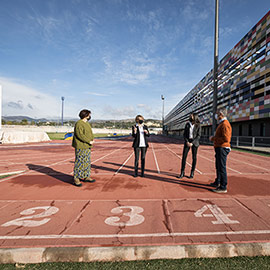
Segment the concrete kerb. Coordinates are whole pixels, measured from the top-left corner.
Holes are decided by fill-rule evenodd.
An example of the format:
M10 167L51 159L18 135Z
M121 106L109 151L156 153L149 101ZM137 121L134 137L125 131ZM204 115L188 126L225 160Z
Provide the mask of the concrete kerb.
M207 258L227 257L246 256L270 256L270 242L255 242L253 243L236 243L214 244L204 244L164 246L133 246L111 247L66 247L22 248L0 249L0 263L33 263L56 262L82 262L105 261L123 261L142 260L165 259L198 258L202 257Z

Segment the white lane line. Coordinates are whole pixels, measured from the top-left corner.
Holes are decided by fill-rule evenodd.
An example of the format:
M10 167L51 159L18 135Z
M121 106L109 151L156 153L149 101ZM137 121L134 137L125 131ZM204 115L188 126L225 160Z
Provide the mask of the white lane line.
M0 236L0 240L18 240L41 239L80 239L103 238L134 238L157 237L164 237L199 236L206 236L229 235L253 235L270 234L270 230L248 230L246 231L224 231L216 232L218 231L210 232L186 232L164 233L157 233L135 234L103 234L81 235L72 235L68 234L58 235L26 235L6 236Z
M1 200L0 198L0 203L7 202L17 203L24 202L29 202L33 203L38 202L49 202L49 203L53 201L56 203L57 202L68 202L66 203L75 202L73 203L82 202L87 202L90 200L84 199L73 200L67 199L52 200L48 199L32 200L26 199L14 200L10 199L6 200L7 199ZM162 198L159 198L155 199L122 199L118 200L119 202L124 203L129 202L127 203L134 202L159 202L161 203L163 199ZM185 199L171 198L166 198L166 200L171 201L177 201L181 203L181 202L186 201L198 201L198 198L189 198ZM91 200L91 204L93 202L111 202L115 203L118 199L94 199L96 200ZM215 197L214 200L221 201L228 201L235 200L235 198L234 197L230 198L219 197ZM208 203L209 201L209 197L200 197L199 200L203 202ZM256 200L265 200L265 196L256 196ZM245 200L251 201L255 199L252 197L245 197Z
M114 174L115 175L117 175L120 170L122 169L132 156L133 156L134 152L131 153L131 154L122 165Z
M19 174L17 174L13 176L8 177L1 180L0 179L0 183L14 178L20 176L27 174L29 174L33 173L37 171L39 171L49 166L52 166L60 164L63 162L65 162L69 160L75 158L73 157L71 158L69 158L55 163L49 164L48 164L45 166L41 166L40 168L33 170L27 170Z
M22 154L22 156L21 156L20 155L21 154L17 154L16 157L18 157L18 158L10 157L10 159L5 159L5 160L1 162L1 166L2 164L6 165L7 163L10 164L9 162L12 161L20 160L24 159L34 158L36 161L37 157L40 157L40 159L44 160L44 158L51 158L52 153L40 153L38 154L34 154L36 155L30 154L25 155L27 154ZM69 155L74 153L73 152L69 154L65 154L67 155L61 153L62 158L63 157L66 156L71 156ZM10 163L13 164L18 164L16 163ZM31 160L30 162L34 160L32 159ZM18 155L19 156L20 156L19 158Z
M126 146L130 144L129 142L128 144L126 144L118 149L114 150L111 152L97 159L92 162L91 161L91 165L95 163L100 160L101 160L110 155L116 152L121 150L122 149ZM73 174L73 170L72 172L69 174ZM97 152L97 151L98 150L94 151Z
M226 168L239 174L243 174L242 173L238 171L227 166L226 167ZM211 162L215 162L216 161L207 158L201 155L197 155Z
M10 172L0 173L0 176L7 175L11 175L18 174L26 171L24 170L20 170L22 171L14 171Z
M160 173L160 171L156 156L155 151L153 145L153 143L151 143L151 147L153 152L153 154L155 161L158 173L159 175Z
M127 144L126 144L118 149L115 150L109 153L102 157L97 159L98 160L94 160L93 162L90 163L93 164L98 161L116 152L120 150L126 146L130 144L129 143Z
M175 152L169 148L165 145L165 146L168 150L174 154L180 159L182 160L182 157L180 156ZM203 174L201 171L195 168L195 169L199 174ZM192 166L189 162L186 162L191 168Z
M230 160L233 160L238 162L241 163L251 166L253 166L253 167L265 170L269 172L270 170L260 166L254 165L255 164L245 162L238 159L233 159L235 158L230 157Z

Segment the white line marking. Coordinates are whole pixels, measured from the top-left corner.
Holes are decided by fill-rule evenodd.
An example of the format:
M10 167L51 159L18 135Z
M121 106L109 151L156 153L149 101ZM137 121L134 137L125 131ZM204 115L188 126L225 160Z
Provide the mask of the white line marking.
M153 143L151 143L151 146L153 153L156 165L158 173L159 175L160 173L160 171L156 156L155 151L153 145Z
M4 165L8 163L8 165L10 161L14 161L19 160L19 161L23 159L28 159L32 158L30 162L32 162L34 157L35 162L39 157L42 161L43 160L46 158L50 158L51 160L52 154L50 153L41 153L37 154L34 154L36 155L30 154L29 155L23 154L18 154L15 156L19 158L16 158L11 155L10 159L6 159L0 164L4 164ZM73 155L73 151L72 153L66 154L61 154L62 157L67 156ZM17 163L12 163L15 164Z
M23 200L1 200L0 198L0 203L7 202L15 203L18 202L44 202L53 202L51 201L60 202L87 202L90 201L85 199L83 200L36 200L31 200L27 199ZM161 198L157 199L121 199L118 201L123 202L151 202L155 201L158 202L164 200ZM102 199L98 199L96 200L91 200L91 202L115 202L118 200L116 199L110 199L106 200ZM214 201L219 200L226 201L235 200L235 198L233 197L226 199L224 197L220 198L217 197L213 199L216 200ZM183 201L182 199L172 198L168 198L165 200L172 201ZM196 201L199 199L195 198L190 198L186 199L183 200L187 201ZM256 196L255 199L265 200L265 197L263 196ZM205 201L206 203L209 201L209 197L205 198L200 198L201 201ZM254 198L252 197L246 197L245 200L254 200Z
M97 159L92 162L91 161L91 165L98 161L103 159L108 156L122 149L126 146L130 144L129 142L128 144L126 144L118 149L114 150L111 152ZM69 174L73 174L75 172L73 171Z
M10 172L0 173L0 176L7 175L19 174L20 173L25 172L25 170L20 170L22 171L16 171Z
M63 162L65 162L69 160L75 158L73 157L71 158L69 158L61 161L55 162L57 163L48 164L45 166L41 166L40 168L33 170L27 170L19 174L17 174L13 176L8 177L1 180L0 179L0 183L14 178L20 176L27 174L29 174L33 173L37 171L39 171L49 166L52 166L57 165Z
M122 165L114 174L115 175L119 174L118 173L125 165L133 155L135 153L132 152L131 154Z
M226 168L235 172L239 174L243 174L242 173L227 166L226 167ZM211 162L216 162L214 160L210 159L207 158L201 155L197 155Z
M179 158L182 160L182 157L180 156L175 152L169 148L165 145L165 146L168 150L174 154ZM204 174L202 172L195 168L195 170L200 174ZM189 162L186 162L191 168L192 166Z
M245 162L238 159L235 159L230 157L230 160L234 160L241 163L251 166L253 166L253 167L265 170L269 172L270 170L259 166L255 165L254 164Z
M82 235L30 235L4 236L0 236L1 241L2 240L16 240L43 239L75 239L108 238L134 238L157 237L166 237L189 236L197 236L232 235L249 235L270 234L270 230L251 230L249 231L232 231L210 232L186 232L166 233L132 234L104 234Z
M109 153L102 157L97 159L98 160L96 160L90 163L93 164L98 161L116 152L120 150L126 146L129 145L129 144L130 143L126 144L120 148L115 150L110 153Z

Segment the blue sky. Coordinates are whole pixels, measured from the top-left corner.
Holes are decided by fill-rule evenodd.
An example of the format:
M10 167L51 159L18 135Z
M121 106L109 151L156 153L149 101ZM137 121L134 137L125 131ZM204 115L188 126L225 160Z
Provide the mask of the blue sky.
M165 95L165 113L169 112L184 96L213 67L214 0L10 0L0 0L1 5L0 24L0 83L3 87L3 115L25 115L33 117L61 117L61 96L65 96L65 117L76 117L81 109L86 108L91 109L93 119L120 119L133 118L137 113L149 118L161 119L161 94ZM220 60L270 9L270 0L220 0L220 46L219 50Z

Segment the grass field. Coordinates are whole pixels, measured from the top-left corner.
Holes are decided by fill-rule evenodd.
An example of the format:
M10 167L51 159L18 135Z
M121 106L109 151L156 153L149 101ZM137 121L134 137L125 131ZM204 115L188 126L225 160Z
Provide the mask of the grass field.
M109 270L154 270L158 269L163 270L169 269L170 270L183 269L202 270L211 269L215 270L222 269L231 269L238 270L243 269L247 270L251 269L254 270L258 269L259 270L270 269L270 256L263 256L261 257L245 257L223 258L198 258L190 259L168 260L135 261L121 262L104 262L82 263L54 263L32 264L25 264L27 265L19 264L18 263L17 268L15 264L4 264L0 265L0 270L22 269L29 270L62 270L66 269L75 270L98 269Z
M47 133L50 139L53 140L64 140L65 134L67 133L48 133L50 132ZM94 134L95 139L96 138L103 137L115 137L111 134L103 133L105 134ZM120 136L125 135L127 134L117 134L117 136Z
M250 153L262 156L266 156L269 157L270 155L270 154L266 153L263 153L250 150L243 149L237 148L233 148L232 150L241 152Z
M2 179L10 176L12 175L9 174L5 175L0 175L0 179Z
M66 133L53 133L47 132L48 135L51 140L64 140L64 137Z

